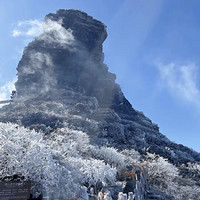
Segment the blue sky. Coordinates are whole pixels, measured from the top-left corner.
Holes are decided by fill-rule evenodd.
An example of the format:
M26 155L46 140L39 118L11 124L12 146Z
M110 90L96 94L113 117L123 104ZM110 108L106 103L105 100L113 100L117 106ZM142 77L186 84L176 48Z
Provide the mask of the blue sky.
M200 41L199 37L200 33L200 0L167 0L83 0L14 0L0 0L0 36L1 40L0 51L0 99L5 99L8 95L8 91L12 89L12 84L16 79L16 66L21 57L24 46L36 36L40 31L40 24L46 14L53 12L61 8L68 9L72 8L82 10L105 23L107 25L108 37L104 44L105 62L109 67L110 71L115 73L125 95L132 104L134 108L141 111L155 123L159 125L160 131L173 141L186 145L200 152L200 82L199 78L200 70Z

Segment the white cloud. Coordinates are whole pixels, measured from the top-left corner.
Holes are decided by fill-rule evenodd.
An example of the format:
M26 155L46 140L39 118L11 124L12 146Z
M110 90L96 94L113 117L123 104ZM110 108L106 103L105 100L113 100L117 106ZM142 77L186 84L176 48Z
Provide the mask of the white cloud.
M74 40L74 35L73 37L72 30L70 29L65 29L62 25L62 20L57 21L53 21L49 19L47 19L43 24L43 33L45 34L40 35L39 40L43 40L48 43L54 44L58 44L60 46L65 47L72 44Z
M22 71L25 76L28 74L34 74L37 72L42 70L43 75L37 83L40 83L35 85L34 86L34 82L31 86L32 89L30 90L34 91L38 90L38 85L40 85L40 91L42 92L46 92L55 87L56 82L53 69L52 70L53 64L53 63L52 59L50 55L46 53L36 52L33 50L34 51L30 51L28 55L29 57L26 67L23 68ZM45 70L45 67L49 69Z
M200 89L198 86L198 81L197 76L199 69L194 63L189 63L185 65L178 65L174 63L171 63L166 65L160 62L156 64L161 76L161 83L163 87L168 89L173 95L178 97L178 98L187 102L189 102L196 106L200 107Z
M16 82L16 78L15 78L11 81L4 84L6 85L0 86L0 101L3 100L8 100L10 99L10 95L13 89L14 90L15 90L15 86L14 83Z
M57 44L62 47L67 47L67 46L72 44L74 40L74 37L71 29L65 29L62 25L62 20L57 21L53 21L49 19L48 19L43 22L39 20L33 20L23 21L18 23L16 28L13 31L12 36L15 37L21 36L28 37L35 37L40 36L36 39L41 40L42 40L48 43L55 44Z
M21 33L20 31L15 29L13 32L12 36L16 37L22 35L22 31Z
M12 35L13 37L24 36L31 37L35 37L42 33L43 29L43 22L39 20L28 20L26 21L22 21L18 23L16 28L13 31Z

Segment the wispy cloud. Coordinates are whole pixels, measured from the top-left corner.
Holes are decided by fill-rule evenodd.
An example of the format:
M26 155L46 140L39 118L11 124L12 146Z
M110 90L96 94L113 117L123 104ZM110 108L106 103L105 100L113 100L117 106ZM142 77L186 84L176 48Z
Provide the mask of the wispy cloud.
M62 20L57 21L53 21L49 19L46 19L42 26L43 28L43 32L38 39L41 40L45 41L46 43L55 44L56 44L62 47L66 47L74 42L74 37L70 28L69 29L65 29L62 25Z
M57 44L60 46L65 47L72 44L74 40L74 37L71 29L65 29L62 25L62 20L57 21L53 21L49 19L46 19L44 22L39 20L31 20L23 21L19 22L13 31L12 34L13 37L23 36L24 37L35 37L40 35L41 36L38 38L36 39L45 41L46 43Z
M156 65L160 73L161 81L162 86L167 89L170 90L171 93L176 96L180 99L191 103L196 106L200 107L200 89L198 86L198 81L197 76L199 69L195 63L188 63L185 65L178 65L174 63L166 64L160 63L162 62L157 62Z
M25 20L27 21L23 21L19 22L13 31L12 34L13 37L23 36L34 37L38 36L41 32L42 34L43 28L43 22L40 20Z
M13 36L15 37L19 36L23 36L23 40L24 38L33 39L29 36L37 36L35 41L39 43L44 44L49 48L62 48L67 49L71 51L76 51L75 38L74 40L73 31L69 28L67 29L62 26L63 23L62 20L54 21L50 19L47 19L43 22L36 20L20 22L17 25L17 26L13 32ZM53 67L54 65L51 53L40 51L42 52L29 49L26 53L26 62L25 66L21 67L22 68L21 72L26 76L29 74L35 75L38 71L43 75L38 80L37 84L30 84L31 91L38 91L39 86L42 94L48 91L56 85L56 78L54 74ZM7 91L7 84L2 89L2 98L6 97L5 91Z

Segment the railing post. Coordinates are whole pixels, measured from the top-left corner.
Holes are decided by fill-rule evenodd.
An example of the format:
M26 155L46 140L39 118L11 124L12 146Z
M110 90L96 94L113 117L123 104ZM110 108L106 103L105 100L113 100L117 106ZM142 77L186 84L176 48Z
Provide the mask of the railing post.
M129 192L128 195L128 200L134 200L134 197L133 192Z

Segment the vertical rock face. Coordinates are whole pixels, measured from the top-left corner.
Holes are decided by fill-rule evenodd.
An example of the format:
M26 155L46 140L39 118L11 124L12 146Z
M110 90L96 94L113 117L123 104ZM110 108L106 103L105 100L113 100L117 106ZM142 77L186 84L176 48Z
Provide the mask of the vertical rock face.
M93 96L97 98L102 107L112 103L115 93L120 90L118 85L114 83L116 76L108 71L108 67L103 63L104 55L102 51L102 42L106 39L107 34L105 25L82 12L73 10L60 10L55 14L50 14L46 16L44 24L44 32L26 47L22 58L18 66L18 81L15 83L19 98L21 97L33 95L34 97L41 96L53 93L62 89L71 88L75 91L84 92L89 96Z
M129 102L124 96L119 85L115 83L116 76L108 71L108 67L104 63L104 55L102 49L102 45L107 36L106 27L103 23L94 19L83 12L75 10L60 10L55 14L49 14L45 17L43 33L26 47L17 68L18 74L18 79L16 83L16 87L18 98L13 104L1 109L0 120L4 122L11 121L37 130L41 130L46 133L50 133L56 129L62 127L67 123L74 129L82 130L88 133L91 137L91 141L101 145L116 146L119 148L134 148L143 153L146 151L153 152L168 158L173 162L180 163L191 161L200 160L199 154L186 147L172 143L166 137L159 133L158 126L140 112L134 110Z

